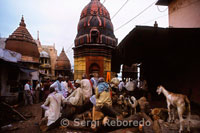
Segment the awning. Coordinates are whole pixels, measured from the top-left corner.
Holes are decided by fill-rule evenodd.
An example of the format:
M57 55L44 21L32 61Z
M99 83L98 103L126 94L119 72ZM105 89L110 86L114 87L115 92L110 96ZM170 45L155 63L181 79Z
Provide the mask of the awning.
M0 49L0 59L2 59L9 62L13 62L16 63L21 60L21 54L13 51L1 48Z
M37 70L25 68L18 68L23 72L29 74L33 72L37 71Z

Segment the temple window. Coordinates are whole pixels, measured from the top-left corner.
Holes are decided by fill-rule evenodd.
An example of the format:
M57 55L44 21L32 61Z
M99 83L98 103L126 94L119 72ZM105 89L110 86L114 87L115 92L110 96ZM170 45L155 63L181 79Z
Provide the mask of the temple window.
M48 61L46 60L48 59L45 59L45 63L46 65Z
M98 43L99 42L98 37L98 31L92 31L91 34L91 43Z

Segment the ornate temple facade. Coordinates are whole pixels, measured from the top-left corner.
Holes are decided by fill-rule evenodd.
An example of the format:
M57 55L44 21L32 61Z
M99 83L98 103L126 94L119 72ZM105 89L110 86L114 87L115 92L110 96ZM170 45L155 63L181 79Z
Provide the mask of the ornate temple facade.
M113 25L111 21L109 13L105 7L101 4L99 0L91 0L91 2L87 5L85 7L82 11L78 25L78 31L77 35L75 39L74 56L74 79L81 79L82 75L86 74L88 78L90 74L98 74L99 77L103 77L106 78L107 74L111 72L111 54L112 50L116 47L117 43L117 40L114 34L113 29Z
M5 48L19 53L22 54L22 58L21 61L24 62L28 62L34 64L34 63L37 64L36 67L39 63L39 53L38 48L36 43L27 29L24 20L23 15L22 18L18 28L8 37L6 41L6 45ZM33 65L29 67L35 68L35 66Z

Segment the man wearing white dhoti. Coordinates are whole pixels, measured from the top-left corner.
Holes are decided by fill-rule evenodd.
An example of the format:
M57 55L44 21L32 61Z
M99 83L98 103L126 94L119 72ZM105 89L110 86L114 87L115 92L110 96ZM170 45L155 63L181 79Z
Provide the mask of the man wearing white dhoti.
M61 115L61 105L64 100L64 98L61 94L56 92L54 88L50 88L50 93L47 98L45 102L41 107L46 110L45 113L45 118L46 116L48 120L47 125L48 126L55 122Z

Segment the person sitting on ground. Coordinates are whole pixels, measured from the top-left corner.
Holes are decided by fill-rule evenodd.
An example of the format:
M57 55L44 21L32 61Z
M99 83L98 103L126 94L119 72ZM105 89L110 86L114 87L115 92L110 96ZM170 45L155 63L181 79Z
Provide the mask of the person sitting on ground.
M63 101L65 103L65 107L63 108L63 110L62 110L62 116L56 122L50 125L48 129L49 130L59 126L60 125L60 123L62 121L63 118L70 119L73 118L75 114L79 114L89 110L92 108L93 104L90 102L89 98L91 97L92 94L92 87L91 87L90 81L88 79L86 79L86 77L84 76L82 77L82 80L80 82L78 81L75 82L75 84L77 85L76 87L78 88L76 90L74 90L74 92L72 92L72 94ZM75 92L77 94L78 92L81 92L80 90L82 90L82 105L80 105L81 104L81 102L79 101L78 103L77 100L78 100L78 96L77 95L75 95ZM71 103L75 104L77 102L77 105L80 105L80 106L73 106L72 104L66 104L70 102ZM75 95L75 97L71 97ZM81 100L81 98L79 98L79 100ZM81 84L81 87L80 87Z
M55 122L61 115L61 104L63 103L64 99L64 98L59 92L58 94L52 86L50 89L50 93L47 98L43 105L40 106L44 109L45 109L45 117L44 119L48 118L46 119L48 119L47 126L48 126Z
M82 88L80 88L81 84L81 82L78 78L75 83L75 87L78 88L72 92L64 101L64 103L69 103L73 105L79 106L83 105L83 95Z
M96 90L95 89L96 102L96 106L104 106L102 105L106 103L108 106L112 106L112 102L111 98L109 85L105 82L104 83L104 78L102 77L100 78L99 79L98 84Z
M105 82L103 77L100 77L98 81L98 83L97 87L95 91L95 95L96 101L95 110L98 111L102 112L105 116L106 115L113 117L121 118L120 114L115 111L112 107L112 102L109 84Z

